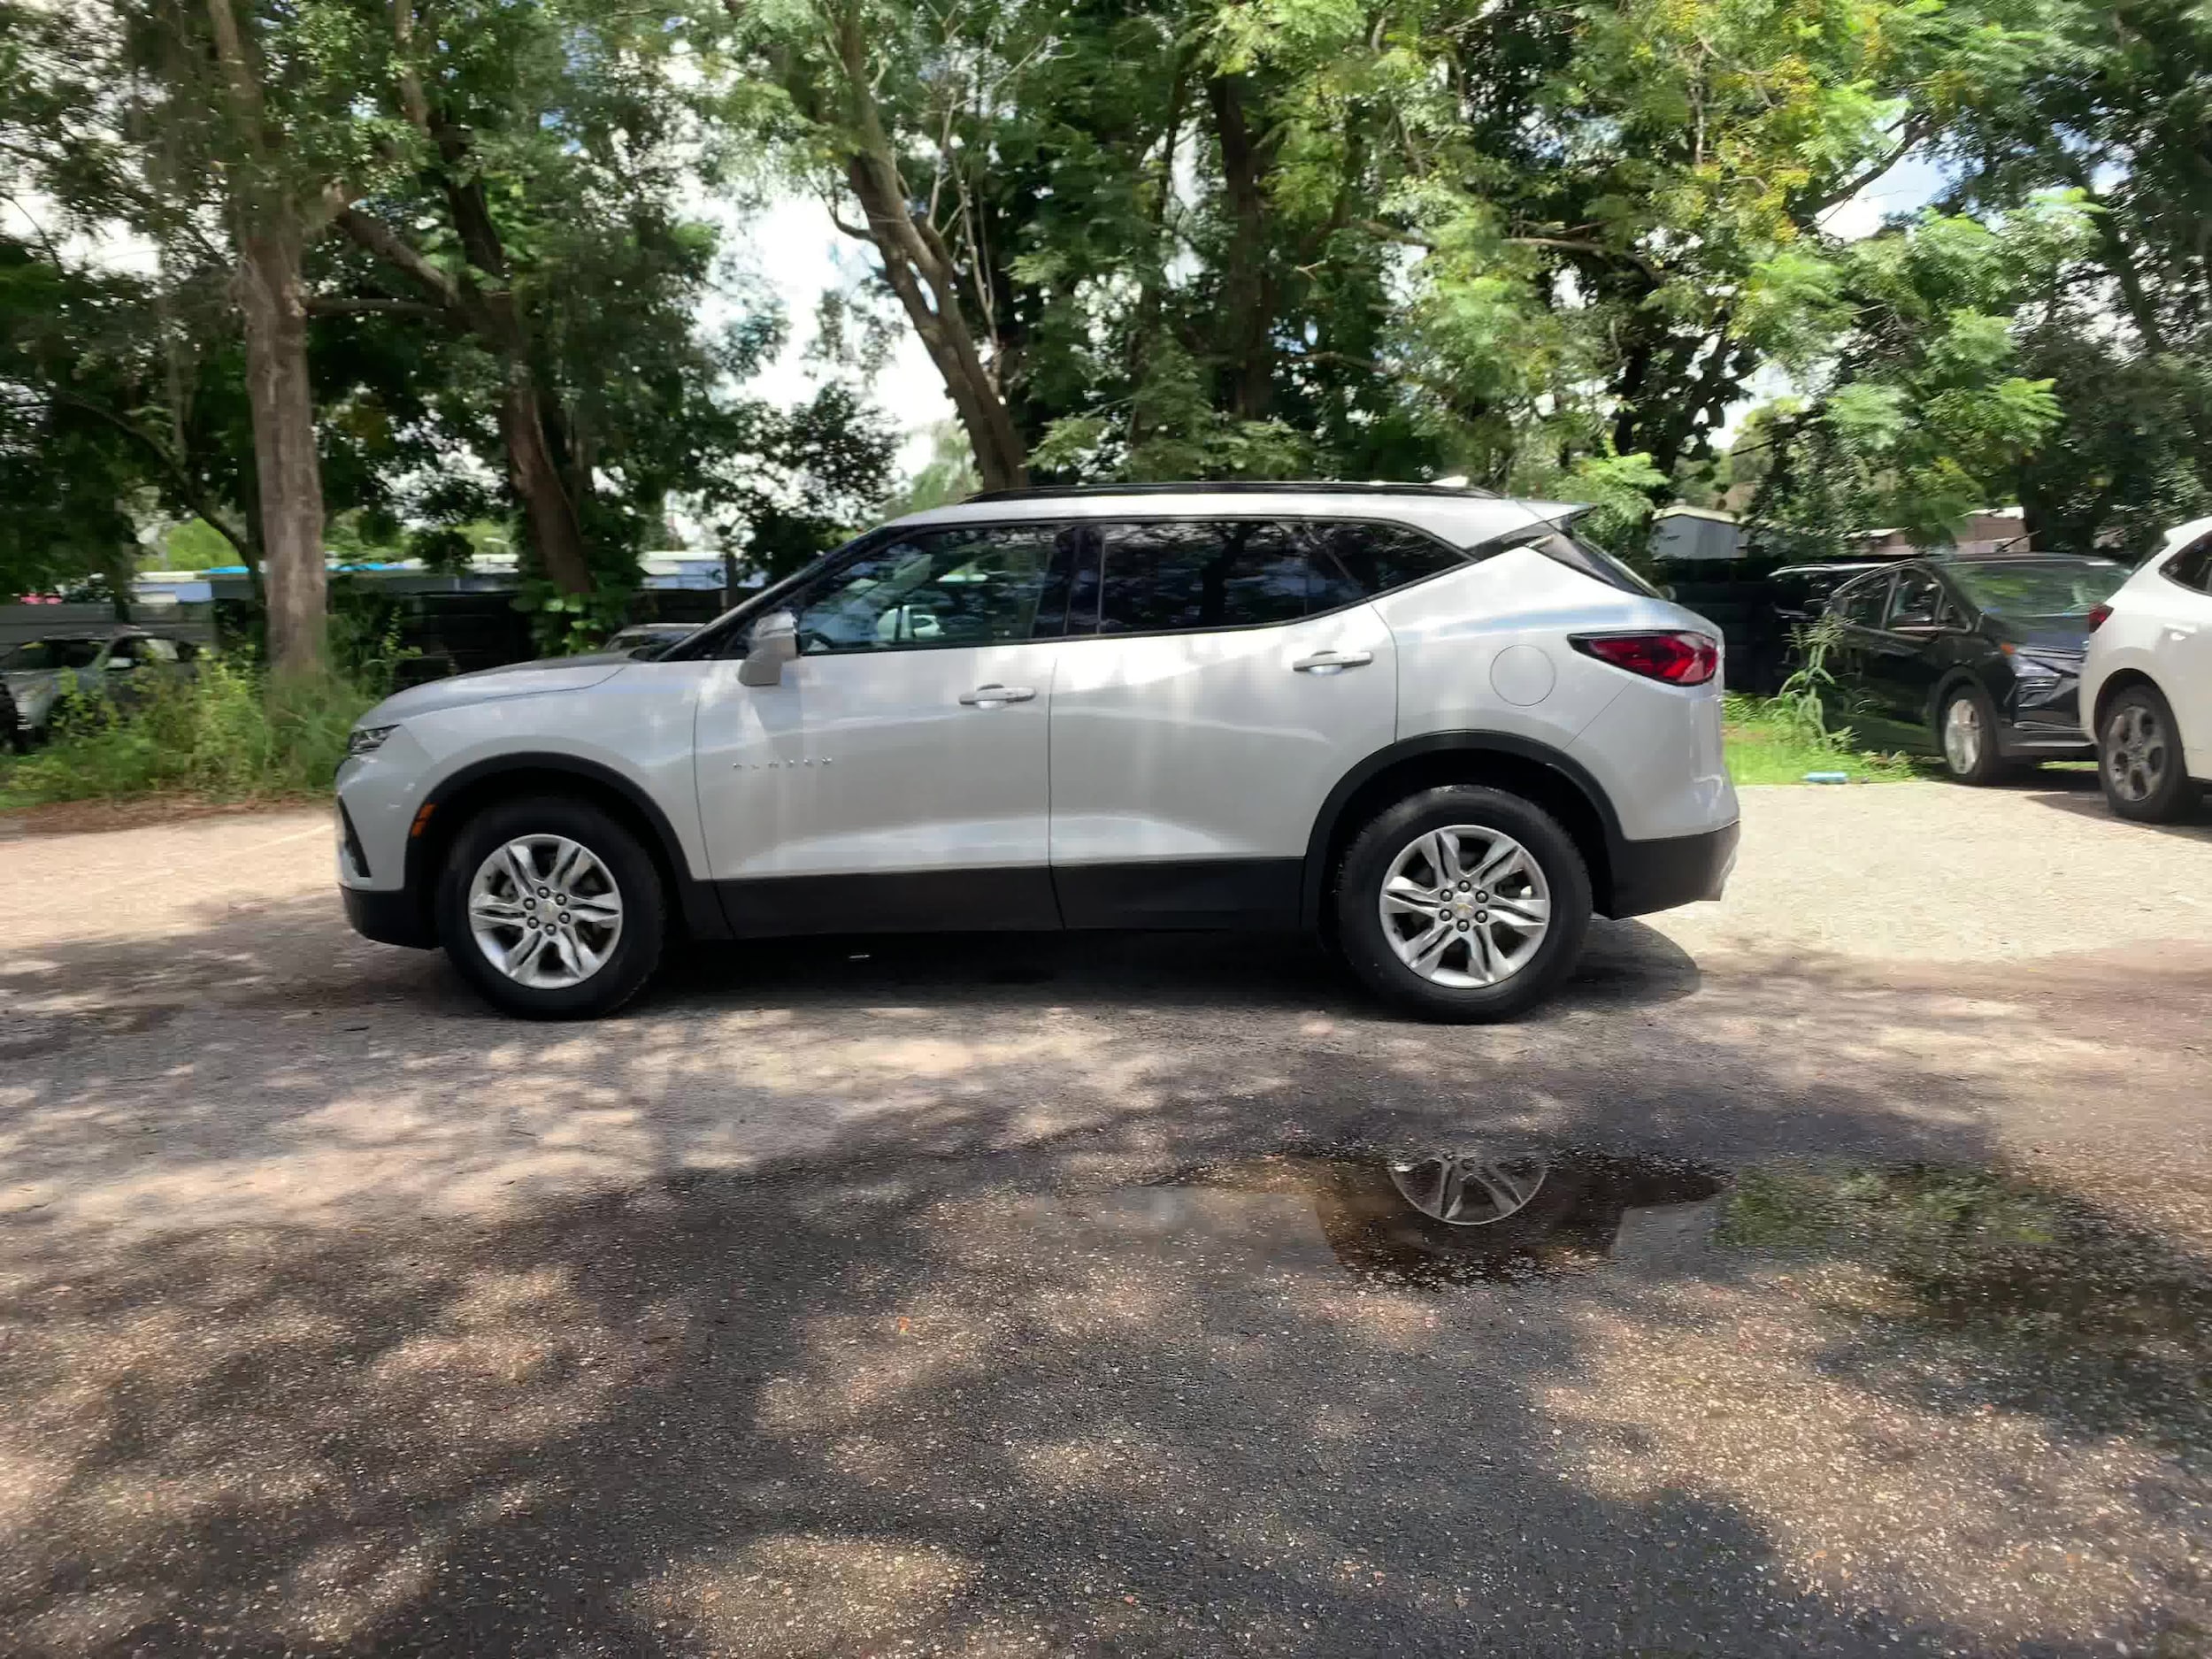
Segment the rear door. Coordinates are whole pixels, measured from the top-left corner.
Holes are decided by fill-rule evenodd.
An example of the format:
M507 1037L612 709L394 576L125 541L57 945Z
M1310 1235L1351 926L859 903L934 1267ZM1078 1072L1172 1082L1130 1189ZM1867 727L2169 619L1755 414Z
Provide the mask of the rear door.
M1824 690L1823 699L1830 729L1848 728L1863 746L1875 747L1894 740L1883 709L1874 672L1875 657L1892 580L1892 573L1886 570L1857 580L1839 589L1830 602L1829 614L1837 619L1837 634L1824 664L1833 683Z
M1051 854L1056 889L1068 926L1294 925L1308 837L1327 793L1356 761L1394 740L1396 711L1395 664L1391 634L1369 602L1380 557L1386 575L1405 561L1392 550L1409 537L1433 561L1459 557L1416 531L1363 526L1369 571L1353 572L1328 542L1344 526L1317 532L1291 520L1225 519L1103 522L1098 528L1102 566L1079 580L1056 675L1051 712Z
M957 526L913 531L861 549L791 596L802 652L772 687L741 685L736 659L712 663L696 714L695 759L703 841L733 925L741 933L1056 926L1048 866L1048 710L1066 578L1085 535L1058 524Z

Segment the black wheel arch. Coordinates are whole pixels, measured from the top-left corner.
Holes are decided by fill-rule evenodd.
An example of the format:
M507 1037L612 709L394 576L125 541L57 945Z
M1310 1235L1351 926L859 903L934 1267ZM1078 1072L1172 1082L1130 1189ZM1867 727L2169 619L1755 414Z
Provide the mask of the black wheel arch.
M2151 675L2138 667L2130 666L2118 669L2106 678L2100 686L2088 728L2092 743L2096 744L2112 702L2122 693L2132 687L2146 687L2157 693L2171 707L2171 700Z
M630 830L653 859L669 895L672 918L689 939L729 938L728 923L710 884L691 877L680 838L666 814L644 789L611 767L585 758L555 752L520 752L498 756L462 767L435 785L426 798L430 818L409 840L404 872L405 890L426 928L432 926L436 887L448 851L464 826L484 805L529 793L570 795L595 803Z
M1402 740L1367 757L1342 778L1325 799L1312 827L1304 862L1300 923L1307 932L1326 929L1328 883L1359 827L1387 805L1421 789L1451 784L1485 785L1511 791L1546 809L1567 832L1587 865L1595 911L1609 916L1615 901L1615 875L1626 839L1608 795L1586 767L1551 745L1510 733L1453 730Z

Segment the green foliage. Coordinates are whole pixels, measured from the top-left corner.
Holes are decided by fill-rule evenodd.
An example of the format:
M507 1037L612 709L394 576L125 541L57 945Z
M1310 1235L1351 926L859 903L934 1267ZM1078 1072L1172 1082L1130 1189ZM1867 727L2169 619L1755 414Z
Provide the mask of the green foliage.
M21 804L171 790L224 798L282 795L326 791L334 777L352 724L376 699L375 695L341 679L271 685L250 660L204 652L196 677L159 676L124 706L103 698L75 697L59 715L53 741L0 772L0 796Z

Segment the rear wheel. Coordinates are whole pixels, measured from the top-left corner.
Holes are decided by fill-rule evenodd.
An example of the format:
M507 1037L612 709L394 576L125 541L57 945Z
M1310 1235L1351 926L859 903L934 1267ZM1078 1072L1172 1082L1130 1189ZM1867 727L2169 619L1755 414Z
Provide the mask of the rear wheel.
M2126 687L2112 697L2101 720L2098 739L2100 780L2109 808L2119 817L2135 821L2168 822L2187 816L2197 803L2198 789L2186 775L2179 733L2169 703L2154 685L2139 683Z
M549 795L494 806L470 821L455 841L441 885L437 907L440 938L457 967L490 1002L510 1013L538 1018L591 1018L610 1012L634 995L657 964L665 933L664 898L657 870L634 835L603 810L584 800Z
M1486 787L1448 786L1417 794L1381 812L1355 838L1340 869L1335 904L1338 940L1349 966L1370 988L1402 1007L1432 1019L1469 1022L1506 1019L1532 1006L1556 987L1578 961L1593 906L1587 870L1571 839L1551 816L1524 798Z
M1969 684L1956 687L1947 695L1937 719L1941 757L1947 772L1955 780L1977 786L1996 782L2006 771L1997 746L1997 715L1992 700L1979 686Z

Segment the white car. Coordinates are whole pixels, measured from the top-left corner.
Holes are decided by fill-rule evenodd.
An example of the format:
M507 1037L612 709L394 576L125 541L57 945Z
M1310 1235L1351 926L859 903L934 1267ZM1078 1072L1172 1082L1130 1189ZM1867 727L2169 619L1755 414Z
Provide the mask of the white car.
M2172 821L2193 810L2202 783L2212 779L2212 518L2203 518L2169 531L2160 549L2091 615L2092 632L2081 678L2080 703L2084 728L2097 747L2101 780L2108 803L2119 817L2143 821Z
M1428 487L1166 486L1003 492L897 520L758 595L654 660L546 661L405 689L363 718L338 778L339 876L351 923L371 939L445 949L495 1005L528 1017L604 1013L644 983L667 940L936 930L1155 928L1302 930L1328 938L1374 991L1433 1018L1499 1018L1533 1004L1573 968L1592 911L1621 918L1718 895L1734 859L1739 807L1723 760L1718 632L1561 527L1576 509Z

